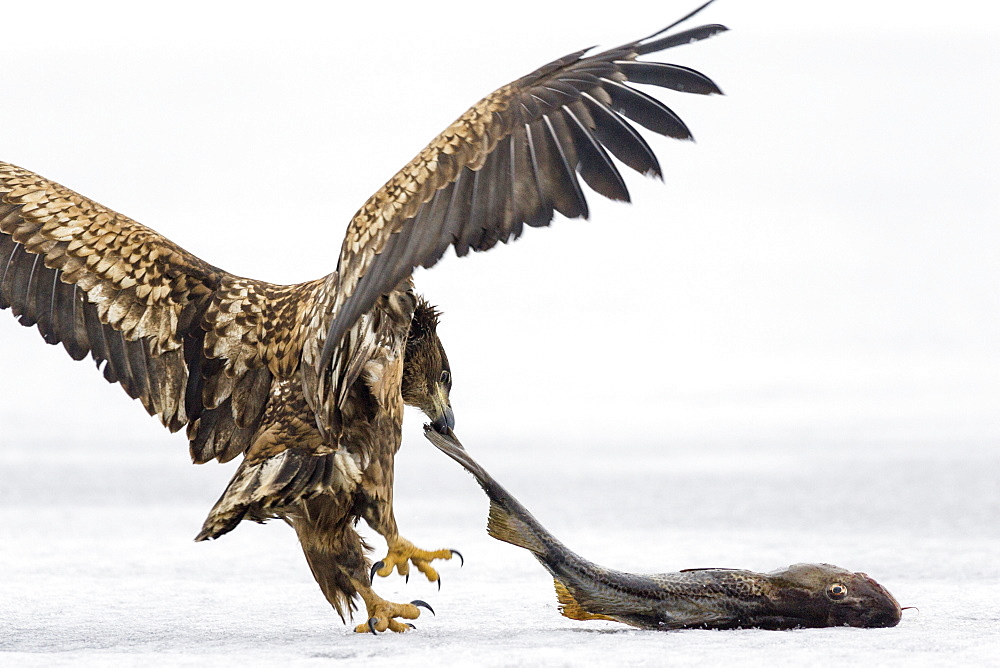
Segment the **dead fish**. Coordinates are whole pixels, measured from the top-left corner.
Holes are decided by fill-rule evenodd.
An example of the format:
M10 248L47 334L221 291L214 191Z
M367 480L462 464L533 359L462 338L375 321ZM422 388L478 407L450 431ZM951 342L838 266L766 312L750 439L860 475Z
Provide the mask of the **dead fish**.
M449 428L443 434L426 424L425 435L436 447L472 473L491 501L487 531L492 537L530 551L553 576L561 613L572 620L613 620L640 628L664 630L697 628L710 629L760 628L773 630L812 627L893 627L901 620L901 606L886 589L864 573L853 572L828 564L797 564L770 573L718 568L688 569L672 573L641 575L607 569L577 555L561 543L471 457Z

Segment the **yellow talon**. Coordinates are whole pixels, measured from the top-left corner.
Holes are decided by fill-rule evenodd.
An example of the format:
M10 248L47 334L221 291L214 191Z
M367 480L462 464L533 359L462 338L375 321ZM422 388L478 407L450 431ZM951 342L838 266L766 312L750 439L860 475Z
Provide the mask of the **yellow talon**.
M372 593L370 601L366 599L366 605L369 618L366 623L357 625L355 629L355 633L371 633L376 634L387 630L399 633L406 632L414 628L412 624L400 622L394 619L398 617L405 619L417 619L420 615L419 607L425 607L433 613L433 609L424 601L417 600L407 604L398 604L387 601L376 596Z
M387 555L381 560L373 565L372 572L382 577L390 575L394 569L401 575L408 579L411 563L432 582L440 582L440 577L436 570L429 563L436 559L450 560L458 552L448 549L426 551L416 547L409 541L399 536L389 546Z

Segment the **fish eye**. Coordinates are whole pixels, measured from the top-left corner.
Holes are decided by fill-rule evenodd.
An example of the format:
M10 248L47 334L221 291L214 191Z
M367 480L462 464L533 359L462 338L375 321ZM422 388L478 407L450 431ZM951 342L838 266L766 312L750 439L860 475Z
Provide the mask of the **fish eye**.
M451 385L451 373L447 370L442 370L440 378L440 382L445 385Z
M833 583L827 587L826 594L832 600L837 601L842 600L847 597L848 591L846 585L839 583Z

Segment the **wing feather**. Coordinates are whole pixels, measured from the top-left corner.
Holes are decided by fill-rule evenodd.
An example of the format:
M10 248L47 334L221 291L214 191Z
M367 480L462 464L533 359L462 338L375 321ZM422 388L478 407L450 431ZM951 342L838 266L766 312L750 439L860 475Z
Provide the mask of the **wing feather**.
M435 194L428 206L421 208L421 214L424 218L420 225L414 225L418 237L413 242L418 245L420 256L428 256L439 246L448 205L450 199L446 190L439 190Z
M129 360L125 352L125 343L120 331L106 328L102 326L101 330L107 348L108 356L105 368L112 368L114 376L129 396L134 399L138 397L131 371Z
M459 220L459 228L457 237L454 245L456 253L459 257L466 255L470 250L476 247L481 237L483 215L481 203L483 199L482 194L484 190L482 183L487 180L490 175L489 170L482 168L472 171L472 175L466 216L465 220ZM354 316L353 311L348 311L349 306L345 305L345 309L336 311L336 319L340 320L341 312L349 316ZM359 303L355 308L361 308Z
M302 312L320 299L325 280L294 286L280 286L234 277L198 259L148 228L29 171L0 162L0 308L9 308L23 326L35 326L48 344L62 343L71 357L78 360L90 355L109 382L117 383L173 432L188 424L194 460L229 459L245 451L263 414L274 375L289 376L297 366L302 335Z
M630 124L629 120L661 135L690 140L690 130L671 109L657 99L630 86L630 82L696 94L716 94L721 92L710 78L685 66L637 61L637 56L707 38L725 30L721 25L706 25L665 36L678 22L651 36L592 56L581 50L556 60L485 97L454 122L362 206L349 225L339 259L337 292L330 311L333 315L320 357L306 361L326 370L337 350L338 369L349 354L344 336L380 296L392 290L418 266L431 267L451 245L459 257L471 250L483 251L520 235L524 225L546 226L557 211L569 218L588 215L587 202L576 176L602 196L628 202L628 189L609 153L640 173L660 175L660 166L648 144ZM352 378L339 377L338 382L353 382ZM407 230L421 227L427 229L412 233Z
M563 109L568 120L567 124L576 147L579 161L578 171L589 187L609 199L616 201L630 202L630 196L623 178L604 147L591 131L592 122L587 108L578 102Z
M453 245L458 256L465 256L468 252L468 244L463 243L463 228L471 217L471 213L474 202L475 185L479 172L466 167L460 172L451 188L451 198L448 215L446 219L443 237L449 244ZM441 257L447 249L447 244L440 249L435 261ZM434 264L430 262L424 265L428 268Z
M594 123L594 134L600 143L608 147L614 156L629 167L637 172L662 178L662 172L658 161L650 146L640 134L617 114L586 92L582 97L586 107L590 112L590 116Z
M483 218L479 226L482 231L479 242L473 248L479 252L494 247L502 238L505 242L515 231L515 224L512 205L510 201L510 136L502 138L487 158L487 163L490 167L489 177L482 181L487 196L483 202Z
M53 326L56 333L62 333L62 342L66 351L73 359L78 361L84 358L88 352L86 344L87 338L82 305L80 300L84 294L78 290L76 285L57 280L55 284L55 297L53 307ZM56 340L50 341L47 337L46 341L53 344Z
M564 146L556 129L552 116L544 115L543 120L550 158L546 163L549 177L546 181L550 196L556 209L567 218L588 217L589 213L585 196L576 177L575 161L571 163L570 154L571 145Z
M5 275L2 289L13 294L22 294L26 291L28 282L37 256L33 256L25 252L23 248L19 248L12 257L10 265ZM19 321L29 327L32 323L25 313L25 304L12 304L12 311Z
M604 89L610 96L612 109L642 125L648 129L663 135L679 139L691 139L692 135L686 125L671 109L655 98L643 92L608 79L603 79Z
M549 159L544 141L544 130L538 122L523 124L523 132L516 132L510 139L511 144L522 142L527 149L527 158L524 171L530 174L530 178L523 178L524 188L534 188L534 198L522 201L522 210L518 212L520 216L529 226L538 227L547 225L553 218L555 208L552 195L553 188L547 168ZM515 197L519 193L513 192Z
M104 363L103 372L104 378L111 383L119 382L112 368L105 363L110 355L105 339L104 329L97 315L96 305L87 301L83 306L83 313L86 332L86 339L91 350L91 355L100 370Z
M44 287L44 280L41 276L44 266L39 255L35 255L31 258L30 269L27 280L26 293L35 297L34 299L29 297L25 302L21 321L27 325L37 325L43 296L45 292Z
M648 84L679 91L706 95L711 94L723 94L718 86L710 79L698 71L680 65L645 61L616 61L615 64L631 83Z

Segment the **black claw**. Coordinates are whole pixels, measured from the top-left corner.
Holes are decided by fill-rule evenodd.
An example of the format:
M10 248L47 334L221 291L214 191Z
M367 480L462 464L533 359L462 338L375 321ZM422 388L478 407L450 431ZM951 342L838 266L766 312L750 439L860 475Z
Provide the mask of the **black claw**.
M372 634L378 635L378 632L376 630L375 625L377 621L377 617L373 617L368 620L368 626Z
M438 587L439 592L441 589L441 577L439 573L438 575L437 583Z
M410 623L406 623L406 627L407 626L410 628L415 630L417 628L414 624Z
M405 583L408 583L409 575L408 571L405 575Z
M370 583L374 584L374 579L376 572L384 566L384 562L380 560L374 564L372 566L370 573Z
M429 604L422 600L412 600L411 604L419 607L423 607L429 610L432 614L436 616L436 614L432 607Z
M450 551L453 555L457 555L459 557L461 564L460 562L460 567L464 567L464 557L460 551L454 549L450 549Z

